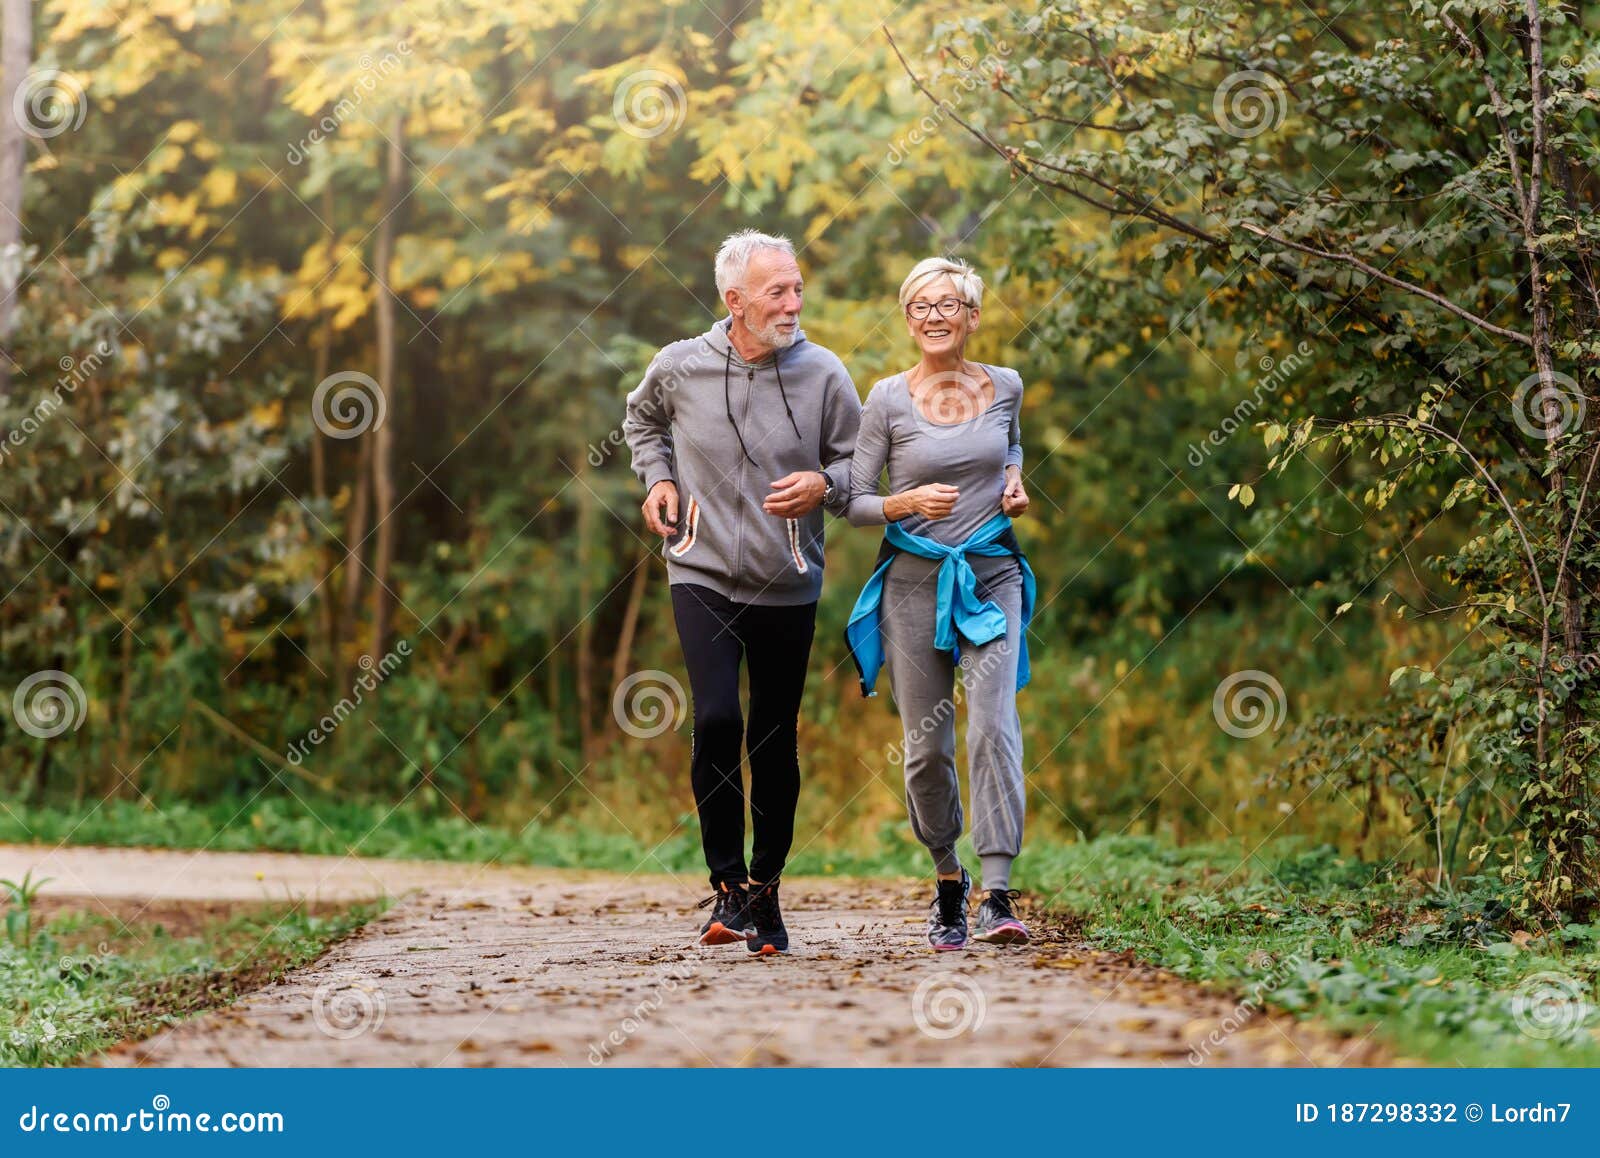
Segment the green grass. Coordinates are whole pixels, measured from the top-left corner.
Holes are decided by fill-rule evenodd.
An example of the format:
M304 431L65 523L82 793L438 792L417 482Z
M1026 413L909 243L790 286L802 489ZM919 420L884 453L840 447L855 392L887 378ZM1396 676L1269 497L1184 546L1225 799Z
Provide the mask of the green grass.
M1253 852L1221 842L1174 847L1152 836L1113 836L1076 844L1033 842L1018 863L1016 884L1069 918L1090 942L1110 950L1127 950L1179 974L1360 1035L1377 1025L1374 1037L1403 1057L1440 1065L1600 1065L1600 924L1515 933L1502 920L1505 907L1492 882L1478 877L1439 891L1398 867L1365 864L1303 839L1281 838ZM374 803L263 798L253 804L175 805L158 811L110 801L86 817L64 808L0 807L0 840L305 852L671 872L699 880L703 875L697 829L689 816L673 835L653 848L621 834L534 823L516 832ZM859 843L871 853L803 848L789 865L791 875L925 876L927 856L898 823Z
M163 916L119 918L66 910L47 920L28 920L28 936L0 939L0 1065L37 1067L67 1065L129 1038L141 1038L194 1013L219 1006L307 961L381 912L387 902L356 905L330 914L316 916L297 906L266 906L199 923L188 933L170 931ZM8 912L35 916L13 903Z
M417 807L303 796L262 796L251 803L228 801L200 805L178 802L152 809L136 802L112 800L87 810L55 805L36 807L0 799L0 842L253 851L258 850L589 868L622 871L665 871L704 879L698 828L693 816L681 817L677 831L658 844L647 844L627 835L564 824L532 823L518 830L472 823L456 813L433 814ZM867 854L816 847L799 849L788 870L793 874L920 875L927 855L909 840L903 825L886 825Z
M1507 932L1498 919L1505 909L1492 882L1477 878L1441 892L1395 868L1360 863L1331 849L1293 840L1275 841L1251 856L1239 848L1215 843L1175 849L1149 837L1109 837L1077 845L1034 848L1018 863L1020 884L1072 914L1089 940L1106 949L1127 950L1178 973L1362 1036L1376 1024L1375 1038L1406 1058L1446 1066L1591 1066L1600 1064L1600 925L1569 925L1533 935Z

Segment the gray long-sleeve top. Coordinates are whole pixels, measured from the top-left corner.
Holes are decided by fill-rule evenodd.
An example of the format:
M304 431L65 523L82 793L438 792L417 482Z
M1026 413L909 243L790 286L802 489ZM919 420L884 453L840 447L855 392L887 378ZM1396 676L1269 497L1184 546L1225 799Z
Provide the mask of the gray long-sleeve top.
M899 521L904 530L948 545L961 542L999 510L1005 487L1005 467L1023 465L1020 425L1020 408L1023 386L1019 373L1008 368L982 365L994 385L994 401L987 409L964 422L940 425L922 414L911 397L904 372L878 381L873 386L865 402L851 466L851 494L845 517L855 526L883 525L888 522L877 483L887 466L890 495L928 484L943 483L958 487L960 493L949 517L932 521L914 513Z

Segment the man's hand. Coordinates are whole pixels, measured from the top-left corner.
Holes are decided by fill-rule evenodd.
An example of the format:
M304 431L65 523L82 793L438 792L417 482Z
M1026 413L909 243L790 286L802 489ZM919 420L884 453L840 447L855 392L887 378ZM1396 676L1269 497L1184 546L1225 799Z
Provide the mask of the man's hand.
M819 471L798 471L785 476L771 483L772 492L763 502L763 510L770 515L785 518L800 518L821 505L826 488L826 477Z
M1020 470L1013 467L1007 469L1007 485L1002 498L1001 507L1003 513L1009 517L1016 517L1026 512L1030 501L1023 483Z
M647 528L652 532L665 536L675 535L679 509L679 495L675 483L669 480L663 480L656 483L650 490L642 506Z

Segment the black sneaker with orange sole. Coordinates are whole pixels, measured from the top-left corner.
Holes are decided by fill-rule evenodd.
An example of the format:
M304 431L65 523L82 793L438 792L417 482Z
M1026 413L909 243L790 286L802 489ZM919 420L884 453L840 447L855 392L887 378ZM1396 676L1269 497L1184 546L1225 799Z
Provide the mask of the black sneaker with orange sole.
M752 890L749 895L749 913L753 927L751 936L746 945L749 952L769 955L789 951L789 941L787 931L782 918L778 894L778 882L774 881Z
M709 946L746 942L754 932L749 911L750 896L742 883L730 884L723 882L716 893L700 902L697 907L713 906L710 916L702 927L698 945Z

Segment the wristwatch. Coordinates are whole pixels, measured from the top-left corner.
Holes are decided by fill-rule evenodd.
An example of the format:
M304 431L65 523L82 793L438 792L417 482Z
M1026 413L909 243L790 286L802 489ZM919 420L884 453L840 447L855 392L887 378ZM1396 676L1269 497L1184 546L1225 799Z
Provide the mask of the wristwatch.
M824 479L825 487L823 498L825 504L833 501L836 493L836 489L830 477L823 471L818 471Z

